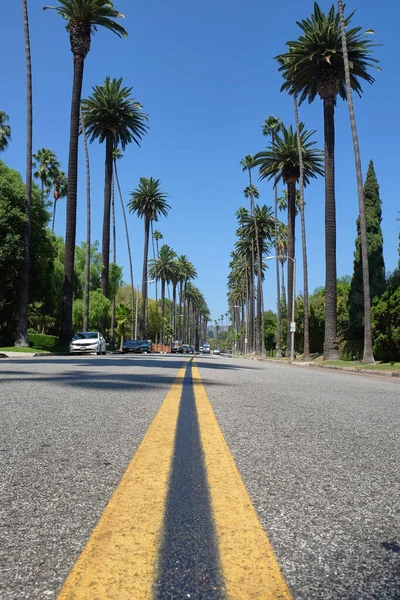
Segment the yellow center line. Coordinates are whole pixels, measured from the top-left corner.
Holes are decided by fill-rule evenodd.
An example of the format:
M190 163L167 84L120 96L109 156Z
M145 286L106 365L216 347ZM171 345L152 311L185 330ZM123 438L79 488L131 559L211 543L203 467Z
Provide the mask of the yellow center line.
M255 510L221 431L201 380L199 369L194 363L192 369L193 382L202 443L218 544L220 561L225 584L227 600L288 600L292 598L270 543L260 523Z
M150 600L152 596L152 590L157 560L157 552L161 533L168 486L168 478L173 454L175 433L184 376L186 367L180 370L165 399L138 449L128 466L117 488L102 515L89 540L71 571L59 595L58 600Z

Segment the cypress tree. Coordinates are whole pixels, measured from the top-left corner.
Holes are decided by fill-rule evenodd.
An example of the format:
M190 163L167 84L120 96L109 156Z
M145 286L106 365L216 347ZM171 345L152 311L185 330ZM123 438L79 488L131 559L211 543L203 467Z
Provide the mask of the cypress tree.
M385 267L383 253L383 237L381 228L382 214L382 205L379 193L379 188L372 159L368 168L364 185L365 207L370 284L371 302L373 298L382 294L385 289ZM361 253L360 228L359 219L357 219L357 237L355 243L353 274L349 296L349 339L363 339L363 291Z

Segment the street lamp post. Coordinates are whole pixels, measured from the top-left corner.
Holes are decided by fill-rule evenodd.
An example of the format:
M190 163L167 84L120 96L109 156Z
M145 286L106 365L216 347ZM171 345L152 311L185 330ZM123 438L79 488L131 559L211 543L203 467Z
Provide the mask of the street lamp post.
M266 260L279 259L290 259L293 263L293 282L292 299L292 303L291 326L291 350L290 357L292 362L294 359L294 345L295 323L295 293L296 271L296 258L285 255L277 255L275 256L266 257Z
M136 286L136 300L135 319L135 341L137 338L137 334L138 316L138 299L139 289L140 285L143 285L143 283L148 283L153 284L154 282L154 280L148 280L146 281L141 283Z

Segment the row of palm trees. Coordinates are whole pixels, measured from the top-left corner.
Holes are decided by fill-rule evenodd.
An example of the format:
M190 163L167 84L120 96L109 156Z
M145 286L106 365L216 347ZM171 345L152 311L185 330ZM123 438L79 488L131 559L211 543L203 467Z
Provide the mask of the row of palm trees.
M370 300L368 260L362 176L352 97L352 90L362 96L361 80L373 84L374 79L369 70L373 67L378 68L378 61L372 55L374 44L368 37L372 31L364 31L360 26L350 27L354 12L344 18L342 2L337 0L337 11L333 5L325 15L316 1L311 17L298 22L301 32L298 39L287 42L288 51L276 56L284 81L281 89L293 97L296 129L284 126L272 116L264 123L263 133L271 136L271 141L266 150L247 158L249 174L253 166L259 166L260 179L273 179L275 192L274 202L275 254L279 256L278 246L279 242L278 229L276 188L280 178L287 184L288 212L287 246L288 268L288 325L290 321L293 286L296 186L299 182L303 257L305 321L305 358L309 356L308 331L308 298L307 265L304 206L304 188L316 175L324 175L325 185L325 248L326 276L325 281L326 299L324 359L338 359L336 272L336 206L335 201L334 112L338 96L348 101L354 148L358 190L363 267L364 309L364 362L373 362L370 316ZM324 153L315 148L311 138L314 132L305 130L304 124L299 122L298 107L305 99L312 103L317 95L322 99L324 120ZM281 355L280 342L280 330L279 267L277 261L278 331L277 355ZM250 281L246 302L250 298L248 320L253 323L254 292ZM251 263L251 274L254 270L255 258ZM287 346L290 350L289 326ZM262 261L256 256L262 272ZM252 211L252 197L249 210Z

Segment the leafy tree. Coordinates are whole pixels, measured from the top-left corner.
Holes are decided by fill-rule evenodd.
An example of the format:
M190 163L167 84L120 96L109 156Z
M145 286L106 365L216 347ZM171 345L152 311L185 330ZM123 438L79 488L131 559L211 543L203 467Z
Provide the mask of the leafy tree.
M141 335L142 339L147 339L147 285L149 233L150 231L150 223L152 220L157 221L160 215L167 216L170 207L167 201L167 195L160 188L160 180L156 180L151 177L148 179L141 176L138 188L131 193L131 199L128 204L129 211L137 214L140 218L144 218L144 248L142 278L142 300L140 326Z
M8 146L11 139L11 127L8 125L9 119L8 115L4 111L0 110L0 152L3 152Z
M106 143L104 198L103 230L102 241L102 256L103 266L101 279L102 283L102 291L105 296L109 294L108 286L110 245L110 223L111 189L113 174L113 152L120 144L123 151L132 141L140 146L140 141L148 129L146 122L148 118L142 111L141 103L133 100L131 96L132 88L122 87L122 78L118 79L106 77L104 84L93 88L93 94L88 99L82 100L82 112L88 137L92 143L96 138L100 143Z
M10 342L16 331L18 316L18 309L20 294L20 284L23 266L24 254L24 229L26 222L26 188L19 173L7 167L4 163L0 161L0 311L0 335ZM32 193L31 244L29 249L30 253L30 274L29 303L42 302L44 314L48 314L54 308L50 291L56 253L56 246L54 237L47 228L49 220L49 214L38 187L33 184Z
M385 267L383 253L383 236L381 228L382 214L382 205L379 193L379 188L372 160L371 159L364 185L364 197L367 239L370 293L371 301L382 294L386 286L385 277ZM357 228L356 249L354 255L354 265L349 298L350 325L348 336L354 339L363 339L364 300L363 293L363 273L361 257L360 224L361 219L357 218Z
M315 1L312 16L297 23L302 32L299 39L287 42L288 52L276 57L280 65L279 70L283 73L285 81L281 89L297 96L300 104L306 99L311 103L318 94L323 101L324 114L325 180L325 218L326 304L324 359L338 359L338 348L336 314L336 217L334 167L334 111L337 95L346 100L345 72L340 23L340 18L333 4L326 15ZM361 96L362 92L360 78L372 84L374 79L367 70L378 62L371 57L373 44L367 37L367 32L362 32L362 27L349 27L354 13L351 13L345 20L347 46L350 69L350 86Z
M266 351L271 351L276 349L277 343L277 315L271 310L269 310L264 312L264 325L265 347Z
M111 306L111 301L102 294L101 290L98 289L90 292L88 330L99 330L103 315L109 311ZM84 305L84 301L81 297L73 302L73 326L75 332L82 331L83 323Z
M86 273L86 254L87 246L86 242L82 242L80 246L76 246L75 251L75 260L74 289L74 298L83 298L84 296ZM96 239L91 245L90 252L90 291L94 291L100 289L101 285L101 280L102 259L101 254L99 251L99 243Z
M374 338L374 346L373 348L376 358L383 361L400 361L400 269L398 269L388 278L386 290L380 297L376 297L373 302L372 311L372 322Z
M71 109L68 173L67 204L65 247L65 263L63 289L63 299L61 337L65 342L71 338L72 330L72 308L74 261L76 230L77 190L78 168L78 144L80 117L80 108L84 66L85 59L90 49L92 35L99 27L107 29L119 36L126 38L128 34L124 28L114 20L118 18L124 18L122 14L115 9L112 0L59 0L59 6L46 6L45 9L54 9L67 22L66 28L69 35L74 67Z

